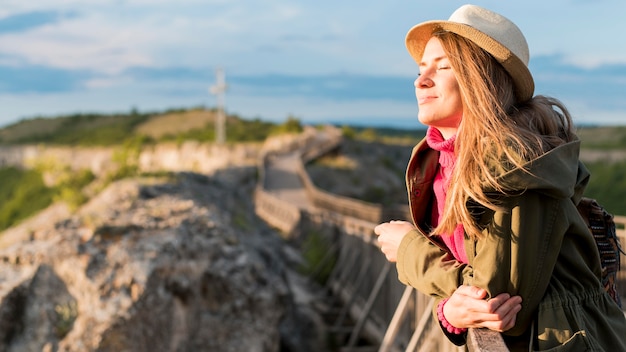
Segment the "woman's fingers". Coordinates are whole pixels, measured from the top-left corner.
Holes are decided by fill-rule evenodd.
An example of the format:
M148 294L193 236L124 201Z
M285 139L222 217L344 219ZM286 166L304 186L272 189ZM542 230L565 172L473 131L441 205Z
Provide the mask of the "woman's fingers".
M466 296L470 298L477 299L481 300L486 297L487 293L487 291L481 288L475 286L463 285L458 287L454 294Z
M390 222L379 224L374 229L374 233L379 236L378 240L381 250L390 262L395 262L397 259L397 253L399 245L403 238L410 230L414 229L414 227L411 223L404 221L390 221Z
M515 325L517 313L521 310L521 300L515 298L519 296L514 296L504 304L493 314L489 314L483 317L484 321L478 323L478 327L482 327L501 332L505 331L511 328Z
M506 293L501 294L489 300L485 300L486 290L471 286L460 286L449 299L444 307L444 313L448 321L453 325L460 328L480 328L484 327L498 331L505 331L514 326L517 313L521 310L521 297L517 296L512 297Z

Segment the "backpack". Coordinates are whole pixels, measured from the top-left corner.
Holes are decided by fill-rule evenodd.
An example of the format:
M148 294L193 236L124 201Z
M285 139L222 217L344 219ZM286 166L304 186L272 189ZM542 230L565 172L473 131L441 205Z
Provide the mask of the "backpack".
M612 215L594 199L583 197L577 206L579 212L584 220L595 240L600 256L602 275L601 277L604 288L621 309L622 306L619 292L616 287L617 281L617 274L620 269L620 254L625 254L620 245L619 240L616 234L615 225Z

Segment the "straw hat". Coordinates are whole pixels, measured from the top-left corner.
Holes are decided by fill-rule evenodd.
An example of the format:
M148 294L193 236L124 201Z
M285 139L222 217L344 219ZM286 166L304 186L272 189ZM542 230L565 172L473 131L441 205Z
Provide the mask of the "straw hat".
M508 19L501 15L476 5L463 5L454 12L447 21L441 20L427 21L419 24L410 29L405 40L407 49L416 62L420 62L427 42L435 32L442 31L452 32L462 36L472 41L489 53L507 70L514 82L517 96L520 101L525 101L531 98L534 92L534 81L528 68L529 56L528 45L524 36L518 27Z

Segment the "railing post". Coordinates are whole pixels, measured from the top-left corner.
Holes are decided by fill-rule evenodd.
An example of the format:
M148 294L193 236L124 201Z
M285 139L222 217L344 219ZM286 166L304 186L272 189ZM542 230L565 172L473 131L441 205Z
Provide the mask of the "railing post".
M356 324L354 329L351 334L348 344L348 348L352 348L356 343L359 336L372 308L377 297L391 268L391 262L386 262L380 272L376 282L370 294L366 303L363 308L363 311Z
M382 341L378 352L387 352L391 351L393 346L393 342L397 335L402 322L405 318L408 311L408 304L415 290L412 286L406 286L402 296L394 314L390 322Z
M419 340L423 335L432 319L432 314L431 312L433 308L434 303L434 299L430 299L430 300L427 306L424 310L422 315L416 328L412 335L412 336L406 349L406 351L415 351Z

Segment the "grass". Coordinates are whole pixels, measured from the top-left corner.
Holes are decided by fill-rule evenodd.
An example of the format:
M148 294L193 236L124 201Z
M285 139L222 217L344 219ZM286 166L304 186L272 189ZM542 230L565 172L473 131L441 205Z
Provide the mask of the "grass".
M53 202L55 191L45 185L40 172L35 170L23 170L12 167L0 169L0 178L3 182L0 188L0 231L17 224L22 220L46 208Z
M55 326L55 331L57 338L61 339L67 335L71 330L78 315L77 302L73 300L63 304L59 304L55 306L56 320Z
M617 215L626 215L626 202L623 201L626 199L626 161L618 163L609 163L603 162L591 163L586 165L590 171L592 175L588 186L584 194L596 199L610 212Z
M320 229L310 229L304 236L305 240L303 242L301 247L304 259L304 263L299 268L299 272L312 278L322 285L326 283L335 265L337 259L332 250L332 244L327 234L324 234Z

